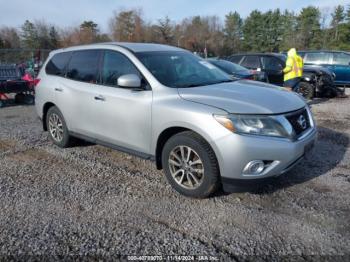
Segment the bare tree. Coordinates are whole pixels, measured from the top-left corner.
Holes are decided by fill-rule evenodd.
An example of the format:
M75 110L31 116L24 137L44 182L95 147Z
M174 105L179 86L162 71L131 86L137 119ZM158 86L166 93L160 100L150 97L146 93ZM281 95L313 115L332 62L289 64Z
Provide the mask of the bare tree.
M172 44L174 40L174 27L169 17L167 15L164 19L160 19L159 18L158 23L155 27L156 32L157 31L159 38L159 42L167 44Z
M1 42L0 46L3 48L19 48L20 46L20 39L18 31L17 32L16 28L10 27L6 27L6 26L0 28L0 36Z
M114 15L110 20L110 28L111 34L113 39L117 41L143 42L144 38L143 31L144 33L144 23L142 17L142 13L140 9L133 9L131 10L119 11L114 11Z

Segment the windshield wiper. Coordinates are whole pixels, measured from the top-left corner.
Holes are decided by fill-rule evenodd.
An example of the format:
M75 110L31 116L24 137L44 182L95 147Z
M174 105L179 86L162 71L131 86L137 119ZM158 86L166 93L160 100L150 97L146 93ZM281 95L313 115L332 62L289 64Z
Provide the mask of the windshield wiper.
M214 83L215 84L224 83L229 82L233 82L238 80L238 78L234 78L236 79L230 79L224 80Z
M183 85L175 86L178 88L185 88L196 87L208 85L207 83L199 83L195 84Z
M222 83L231 82L237 81L234 79L229 79L225 80L222 80L217 82L197 83L187 85L179 86L177 87L180 88L187 88L194 87L205 86L218 84Z

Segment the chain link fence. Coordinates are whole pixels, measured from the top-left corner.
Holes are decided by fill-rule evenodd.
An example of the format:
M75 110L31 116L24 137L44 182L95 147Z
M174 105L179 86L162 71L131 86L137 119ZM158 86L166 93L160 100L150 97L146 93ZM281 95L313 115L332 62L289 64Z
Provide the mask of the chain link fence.
M45 49L25 49L18 48L14 49L0 49L0 66L5 64L9 65L16 65L29 73L34 76L39 70L41 66L44 62L48 56L51 50Z

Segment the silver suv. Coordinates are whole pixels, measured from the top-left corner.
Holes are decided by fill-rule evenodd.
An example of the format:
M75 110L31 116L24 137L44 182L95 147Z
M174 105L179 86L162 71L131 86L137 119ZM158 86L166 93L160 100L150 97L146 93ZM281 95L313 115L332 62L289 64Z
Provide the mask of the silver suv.
M36 88L36 110L43 123L44 130L48 130L53 143L61 147L68 147L76 137L148 159L154 160L158 169L164 169L166 177L173 188L184 195L194 197L207 197L223 185L225 191L231 191L244 184L256 184L268 178L283 174L296 164L314 144L316 130L312 115L305 101L298 95L268 84L246 80L234 80L218 68L185 50L165 45L133 43L105 43L61 49L51 53L38 77L40 81Z

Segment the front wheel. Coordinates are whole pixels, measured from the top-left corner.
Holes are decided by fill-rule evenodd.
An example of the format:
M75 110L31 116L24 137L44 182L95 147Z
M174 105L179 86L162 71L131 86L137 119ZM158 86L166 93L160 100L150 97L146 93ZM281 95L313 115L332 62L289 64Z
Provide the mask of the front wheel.
M301 82L300 81L299 86L297 90L297 93L301 94L304 98L309 100L313 99L314 95L314 86L309 83L305 82Z
M174 189L183 195L198 198L203 198L207 197L216 191L220 184L220 179L219 169L215 154L209 144L200 136L193 132L187 131L175 135L168 140L165 145L162 154L162 164L168 181Z

